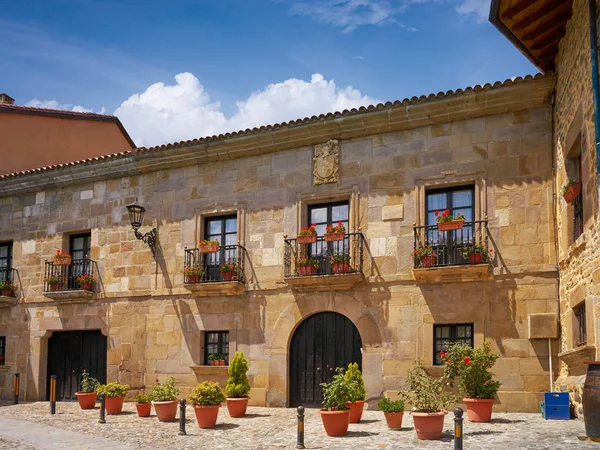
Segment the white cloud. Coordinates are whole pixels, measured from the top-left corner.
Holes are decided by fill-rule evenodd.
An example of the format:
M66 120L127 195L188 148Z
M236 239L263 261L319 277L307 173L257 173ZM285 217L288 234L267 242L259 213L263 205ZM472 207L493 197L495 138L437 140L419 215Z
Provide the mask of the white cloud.
M488 19L490 8L490 0L461 0L459 4L456 7L457 12L462 15L474 16L475 20L480 23L485 21Z
M144 92L133 95L119 106L115 112L137 144L147 146L195 138L272 124L299 118L376 103L378 100L368 97L350 86L346 87L338 87L334 80L325 80L321 74L313 74L310 81L292 78L280 83L270 84L262 90L253 93L245 100L236 102L237 111L229 118L223 113L219 102L211 102L209 95L196 77L190 73L182 73L175 76L176 85L166 85L162 82L151 85Z
M78 105L66 104L62 104L54 100L40 101L42 100L32 99L24 105L27 106L40 108L60 110L64 110L76 112L95 112L91 109L87 109L82 106ZM104 114L106 108L102 107L101 111L97 112L100 114Z

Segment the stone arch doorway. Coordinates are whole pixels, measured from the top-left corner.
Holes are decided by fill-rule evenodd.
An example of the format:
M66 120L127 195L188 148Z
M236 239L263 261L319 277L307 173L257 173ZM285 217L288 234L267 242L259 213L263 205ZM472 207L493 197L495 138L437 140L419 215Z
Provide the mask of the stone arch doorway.
M322 391L320 383L331 381L337 367L347 367L350 362L357 362L362 371L362 340L357 328L352 321L342 314L331 312L322 312L307 317L296 329L291 340L289 358L289 406L294 407L301 405L308 407L320 407L322 399Z

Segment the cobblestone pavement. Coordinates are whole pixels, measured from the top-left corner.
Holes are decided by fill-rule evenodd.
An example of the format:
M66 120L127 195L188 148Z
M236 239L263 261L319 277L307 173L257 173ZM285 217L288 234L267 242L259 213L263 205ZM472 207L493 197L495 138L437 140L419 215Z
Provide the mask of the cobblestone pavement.
M46 425L73 432L68 446L60 448L78 449L83 448L118 448L118 442L133 449L295 449L296 431L296 413L295 409L249 407L246 418L230 418L225 407L220 410L217 426L209 430L198 429L193 410L188 405L186 427L188 436L178 436L178 422L160 424L154 415L148 418L138 418L133 403L126 403L123 414L116 416L106 416L106 424L98 424L98 409L82 411L76 403L57 403L57 415L50 415L48 402L0 406L0 448L20 449L59 448L51 445L62 439L59 432L54 436L48 433L48 427L39 428L21 422L22 433L6 432L3 422L6 418ZM583 421L544 421L540 414L496 414L490 424L473 424L464 422L464 449L508 450L519 449L591 449L600 450L600 444L581 441L577 437L584 434ZM305 445L310 449L453 449L453 418L451 413L446 417L444 437L438 441L419 441L416 437L410 415L405 414L403 429L396 431L388 430L381 411L365 411L361 424L350 424L348 436L340 438L326 437L317 410L307 410L305 428Z

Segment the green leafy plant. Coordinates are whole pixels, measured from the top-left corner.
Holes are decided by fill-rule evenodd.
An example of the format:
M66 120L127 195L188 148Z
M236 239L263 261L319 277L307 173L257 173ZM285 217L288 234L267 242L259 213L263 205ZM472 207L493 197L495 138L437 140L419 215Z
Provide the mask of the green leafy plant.
M436 256L436 251L429 245L422 245L413 251L413 257L418 263L423 257L430 256Z
M220 245L220 242L217 240L210 240L202 239L204 240L200 240L198 244L199 246L216 245Z
M248 363L244 356L243 352L238 351L229 365L228 370L229 377L226 386L226 393L229 398L240 398L247 397L250 390L250 385L246 374L249 368Z
M71 254L70 256L69 252L61 252L61 250L57 249L55 254L54 257L55 259L62 260L67 260L71 258Z
M400 400L393 401L389 398L384 396L378 403L378 406L381 411L389 413L404 412L404 401L400 399Z
M44 282L48 284L49 285L62 285L66 284L67 280L66 276L60 275L50 275L44 279Z
M493 249L488 250L486 245L481 243L475 243L474 245L465 247L462 251L463 257L467 257L474 254L479 254L484 255L491 256L490 253L493 253Z
M212 406L220 404L226 400L224 395L218 383L206 381L197 385L192 391L188 397L189 401L195 406Z
M316 224L312 223L311 226L307 227L303 227L299 233L300 236L311 235L316 235L317 233L316 228Z
M358 367L358 363L350 363L347 370L344 375L344 381L349 384L355 383L355 387L352 393L352 402L359 400L364 400L366 395L362 374Z
M295 263L297 267L312 266L315 268L319 267L318 266L318 262L316 259L306 256L305 257L301 257L296 259Z
M0 281L0 290L8 290L15 291L17 288L17 286L10 281L8 280L3 280L5 281Z
M221 273L232 272L237 274L238 272L239 274L239 269L237 265L234 263L224 263L220 268Z
M78 276L77 279L76 279L79 284L90 283L92 284L96 282L97 280L92 275L88 274L85 274Z
M178 395L180 394L180 390L176 387L175 383L175 379L173 377L169 377L166 383L160 383L157 379L152 391L151 394L153 401L172 401L177 400Z
M573 178L568 181L568 183L561 187L561 195L563 195L566 193L570 186L578 182Z
M453 217L448 209L446 209L440 216L439 211L435 211L434 214L436 217L436 221L439 222L449 222L455 220L465 220L465 216L461 213L457 213L457 215Z
M130 385L123 385L117 382L112 382L105 385L101 385L96 388L96 392L99 394L104 393L108 397L124 397L130 389Z
M326 233L339 233L337 232L345 233L346 230L342 222L340 220L337 225L337 226L330 225L326 227Z
M348 409L348 403L353 401L351 400L356 397L356 382L347 382L344 378L344 368L338 367L332 381L329 383L321 383L323 394L322 407L329 411L339 410L339 411Z
M329 261L331 264L340 263L345 263L350 261L350 255L346 253L338 253L340 254L336 254L329 257Z
M138 404L146 404L151 403L152 399L152 394L138 393L134 396L134 402Z
M90 376L88 372L84 369L82 373L81 382L81 392L86 393L92 393L96 391L100 384L98 380Z
M493 376L490 370L500 355L492 352L490 343L487 340L480 349L474 349L467 345L459 343L454 344L449 348L447 353L442 351L440 354L444 367L444 373L452 386L458 377L458 388L467 398L482 399L493 399L497 392L501 383L493 380Z
M209 354L208 356L208 360L211 361L215 361L219 359L218 355L214 354Z
M418 359L408 373L407 382L410 389L401 391L398 393L404 400L413 405L417 412L433 413L444 409L449 405L456 402L456 396L447 390L448 382L447 377L435 378L428 374L422 362Z

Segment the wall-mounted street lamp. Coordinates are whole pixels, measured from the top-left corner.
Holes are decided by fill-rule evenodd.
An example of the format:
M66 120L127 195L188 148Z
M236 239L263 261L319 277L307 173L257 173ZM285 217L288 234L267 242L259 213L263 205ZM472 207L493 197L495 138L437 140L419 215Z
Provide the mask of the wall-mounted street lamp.
M143 234L138 231L142 224L143 220L144 214L146 210L144 207L137 204L137 197L135 202L132 204L127 206L130 218L131 224L134 230L135 237L140 240L141 240L149 246L152 252L153 257L155 257L156 241L157 230L154 228L150 231Z

